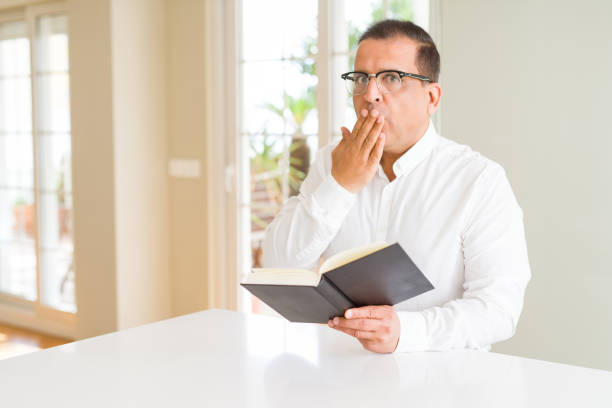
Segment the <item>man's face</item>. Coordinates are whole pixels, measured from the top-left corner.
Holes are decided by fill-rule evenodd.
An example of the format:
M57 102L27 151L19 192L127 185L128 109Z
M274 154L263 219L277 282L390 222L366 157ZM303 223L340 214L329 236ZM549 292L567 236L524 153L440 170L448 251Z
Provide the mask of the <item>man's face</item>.
M394 93L381 93L372 77L367 90L364 94L353 96L354 107L357 114L365 108L369 111L376 108L385 119L385 123L382 131L386 136L384 152L401 154L414 144L424 133L429 123L429 116L436 110L440 96L438 84L423 83L419 80L405 77L402 80L402 87ZM372 39L366 39L360 43L357 51L354 70L371 74L375 74L384 70L397 70L410 73L421 74L416 66L417 43L403 36L382 40Z

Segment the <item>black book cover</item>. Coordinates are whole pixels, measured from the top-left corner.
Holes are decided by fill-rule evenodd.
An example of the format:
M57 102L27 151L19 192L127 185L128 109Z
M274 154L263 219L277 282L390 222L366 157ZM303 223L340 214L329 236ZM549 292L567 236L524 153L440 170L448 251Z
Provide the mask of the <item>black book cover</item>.
M330 318L343 315L346 309L370 305L393 305L421 294L435 288L431 284L398 243L396 243L380 250L324 273L318 286L279 285L265 284L240 284L253 294L290 321L297 322L327 323Z

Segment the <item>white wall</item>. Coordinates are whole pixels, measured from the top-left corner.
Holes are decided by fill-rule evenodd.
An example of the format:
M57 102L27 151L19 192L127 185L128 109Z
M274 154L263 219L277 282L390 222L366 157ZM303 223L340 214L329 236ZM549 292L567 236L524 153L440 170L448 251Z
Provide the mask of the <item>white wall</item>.
M77 312L77 337L84 338L166 318L171 316L171 283L169 266L166 116L166 2L162 0L69 0L70 51L75 244Z
M442 126L444 136L469 145L504 166L524 213L530 260L533 277L528 289L524 311L515 337L494 347L495 351L548 360L612 370L612 250L612 127L609 101L612 93L612 27L609 22L612 12L612 2L600 1L541 0L537 1L441 0L442 105Z
M206 84L214 79L205 77L205 0L167 0L167 75L168 153L170 158L183 158L200 161L203 175L198 178L170 178L169 183L170 232L172 283L172 307L174 316L194 312L207 308L207 241L205 181L206 157L206 120L209 115L205 108Z
M169 233L166 122L166 0L113 0L111 4L111 38L113 81L113 112L115 211L118 318L118 328L121 329L170 317L171 313L171 283L169 266Z
M78 309L77 318L77 337L82 338L117 330L115 211L112 87L112 74L110 32L110 1L90 0L70 0L69 5L69 27L72 151L72 171L74 198L74 244L76 295Z

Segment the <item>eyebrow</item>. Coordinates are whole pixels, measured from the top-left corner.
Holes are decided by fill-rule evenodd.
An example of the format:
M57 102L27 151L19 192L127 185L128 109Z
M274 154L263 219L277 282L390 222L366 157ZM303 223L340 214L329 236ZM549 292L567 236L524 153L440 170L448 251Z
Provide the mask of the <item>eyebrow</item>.
M405 69L399 68L384 68L382 69L377 71L373 73L376 73L386 71L394 71L411 72L409 71L405 71ZM361 70L354 68L354 72L358 72L368 74L368 72L364 70Z

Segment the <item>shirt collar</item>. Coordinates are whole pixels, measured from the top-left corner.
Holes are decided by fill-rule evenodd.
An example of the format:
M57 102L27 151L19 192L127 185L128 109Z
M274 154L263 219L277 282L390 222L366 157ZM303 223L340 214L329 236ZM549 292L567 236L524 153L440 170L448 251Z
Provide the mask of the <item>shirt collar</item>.
M410 148L401 156L397 159L393 165L393 171L397 179L404 174L409 174L413 169L425 159L437 144L439 138L432 122L430 119L429 125L424 135ZM382 168L379 164L379 175L386 177Z

